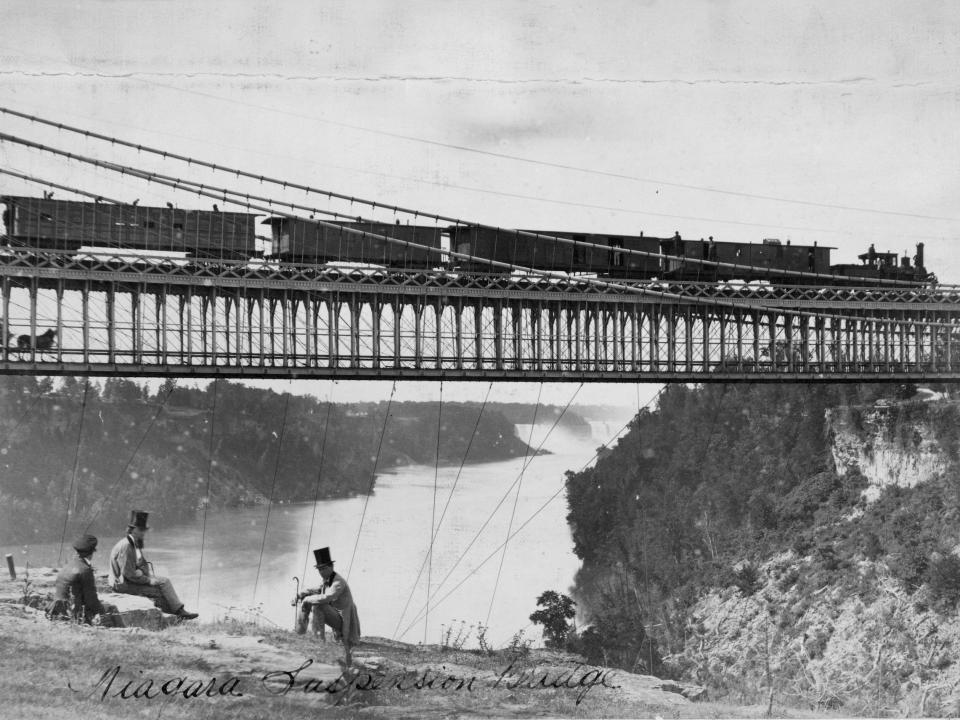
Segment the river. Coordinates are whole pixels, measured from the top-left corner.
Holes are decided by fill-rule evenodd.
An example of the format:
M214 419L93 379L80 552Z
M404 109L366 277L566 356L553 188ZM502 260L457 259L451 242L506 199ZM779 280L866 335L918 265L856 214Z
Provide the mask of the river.
M469 634L465 647L477 646L476 623L488 625L487 640L495 647L506 645L517 631L539 644L540 630L528 621L539 594L546 590L568 592L578 566L567 524L564 473L590 464L597 447L619 429L614 423L596 423L591 436L545 425L534 426L531 446L543 445L551 454L525 458L460 467L407 466L378 474L371 496L303 503L215 511L187 525L163 527L162 518L153 517L145 551L158 574L170 576L188 608L199 610L202 619L234 617L291 628L295 612L290 603L299 577L301 587L320 584L310 549L329 545L337 571L347 577L359 610L362 633L410 642L440 643L445 629L454 626L451 642L459 633ZM102 567L113 539L103 538L94 564ZM428 553L432 525L439 525L431 558ZM518 435L527 441L532 426L517 426ZM502 550L510 527L516 533Z

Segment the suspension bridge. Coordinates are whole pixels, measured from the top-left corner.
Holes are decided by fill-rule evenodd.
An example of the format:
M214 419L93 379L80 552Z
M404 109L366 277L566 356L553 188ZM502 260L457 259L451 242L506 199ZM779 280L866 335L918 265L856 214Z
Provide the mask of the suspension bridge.
M960 378L958 319L960 315L960 289L953 286L865 280L862 286L821 273L777 269L765 283L632 280L539 268L466 254L453 247L344 228L340 220L368 221L356 215L357 207L436 225L486 227L470 221L310 187L103 135L0 107L0 112L70 134L209 171L278 188L276 196L217 186L46 145L2 132L0 143L85 166L154 188L190 194L282 220L302 220L358 235L350 241L400 247L435 261L418 268L281 262L271 257L190 257L188 261L133 253L116 239L117 219L102 208L125 205L90 190L0 167L0 175L44 188L44 197L56 190L95 199L93 216L83 220L79 234L95 254L7 243L0 253L0 302L4 326L0 374L310 378L571 381L575 382L955 380ZM664 268L676 261L755 275L759 268L702 258L678 257L526 231L514 232L512 243L552 250L571 244L577 252L649 260L653 254ZM287 200L286 191L321 196L327 207ZM156 234L182 236L184 222L173 219ZM470 271L460 271L456 262L470 263Z
M246 262L152 262L119 254L91 257L10 249L0 256L0 294L8 338L0 358L0 374L493 380L592 381L701 381L958 379L960 294L949 288L740 287L707 283L593 283L588 280L434 272L353 270L316 266L284 267ZM56 342L42 343L44 332L54 335Z
M946 381L960 379L960 287L889 282L840 284L808 272L785 272L764 283L607 278L572 272L556 272L465 255L455 246L431 247L385 235L380 240L476 264L488 261L489 270L461 270L453 263L417 268L283 262L267 256L247 258L151 255L122 246L98 216L83 233L92 249L70 252L0 241L0 311L3 323L0 375L134 376L570 382ZM331 221L357 220L354 204L441 224L466 225L468 221L323 191L102 136L105 141L241 178L349 204L336 210L197 182L68 152L0 132L0 144L12 143L144 183L281 218L327 215ZM427 601L404 633L423 617L424 633L439 590L431 576L434 541L444 517L435 518L437 483L435 477L429 546L413 588L426 568ZM33 183L47 194L54 189L94 199L97 207L120 202L102 198L97 191L29 175L0 165L0 175ZM530 519L514 526L512 515L506 538L483 562L497 556ZM614 253L614 248L554 236L591 252ZM491 516L519 485L531 455ZM725 264L708 258L682 258L712 269ZM59 131L97 139L97 134L56 124ZM210 424L211 468L216 390ZM530 233L516 231L515 242L531 241ZM355 556L364 518L362 514L353 550ZM261 558L273 495L270 491ZM617 254L650 254L618 247ZM281 452L286 409L276 452ZM67 519L77 471L68 493ZM124 483L125 466L114 485ZM544 506L562 494L562 485Z

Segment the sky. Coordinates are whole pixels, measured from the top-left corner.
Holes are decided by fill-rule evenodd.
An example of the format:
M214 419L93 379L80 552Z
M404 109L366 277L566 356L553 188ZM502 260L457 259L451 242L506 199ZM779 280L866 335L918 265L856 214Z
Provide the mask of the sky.
M605 2L305 2L92 0L82 3L6 0L0 41L0 105L99 133L380 203L507 227L698 237L757 242L766 237L834 247L834 262L852 262L868 247L913 255L915 243L925 242L927 265L945 282L960 282L960 262L954 251L960 214L960 2L609 1ZM128 201L207 208L209 201L0 141L0 167ZM297 202L306 194L261 186L0 115L2 132L89 156ZM636 387L598 384L588 387L590 401L634 406ZM348 394L361 400L388 396L390 383L350 383ZM39 194L40 186L0 174L0 194ZM309 197L317 207L369 215L362 205ZM444 392L482 398L487 384L449 384ZM575 385L547 387L549 398L564 403ZM403 391L436 396L437 385L410 385ZM519 383L510 392L537 397L538 385Z

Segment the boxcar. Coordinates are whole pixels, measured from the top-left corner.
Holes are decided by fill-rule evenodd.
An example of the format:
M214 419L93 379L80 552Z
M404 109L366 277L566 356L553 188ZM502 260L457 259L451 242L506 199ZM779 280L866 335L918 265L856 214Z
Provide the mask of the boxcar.
M830 247L815 245L809 246L784 244L777 240L766 240L762 243L744 243L704 240L682 240L673 238L661 241L661 248L664 255L664 275L668 278L686 280L780 280L789 284L802 284L813 280L795 276L783 276L771 271L785 270L824 274L830 271ZM720 267L693 262L694 258L738 265L742 268Z
M566 231L524 230L523 233L537 233L543 237L535 237L515 231L469 226L454 226L447 229L451 239L451 248L458 252L513 265L544 270L578 273L595 273L602 276L647 278L658 274L660 266L658 238L601 234L575 233ZM503 272L505 268L492 266L479 260L469 261L454 259L453 263L464 269ZM648 257L615 251L621 248L641 250L654 254ZM594 248L559 241L555 237L602 246Z
M181 251L197 257L234 258L247 258L256 254L255 232L257 215L244 213L190 210L107 203L6 196L1 199L5 207L3 216L7 231L7 242L11 245L58 251L73 251L82 246L134 249L152 251Z
M273 255L290 262L323 264L336 261L373 264L396 268L426 269L442 265L445 259L439 252L388 241L387 237L441 250L441 229L433 226L403 225L385 223L341 222L321 224L315 221L294 218L272 217L264 222L272 227Z

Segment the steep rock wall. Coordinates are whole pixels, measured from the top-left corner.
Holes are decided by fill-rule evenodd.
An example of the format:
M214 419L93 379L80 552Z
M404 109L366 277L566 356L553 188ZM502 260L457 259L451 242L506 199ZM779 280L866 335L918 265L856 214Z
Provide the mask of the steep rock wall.
M951 460L956 458L956 447L960 434L960 416L954 403L929 403L917 402L876 406L846 407L827 410L827 427L832 436L831 450L837 473L842 476L857 470L871 483L868 495L875 495L884 486L893 485L911 487L937 476L946 470Z

